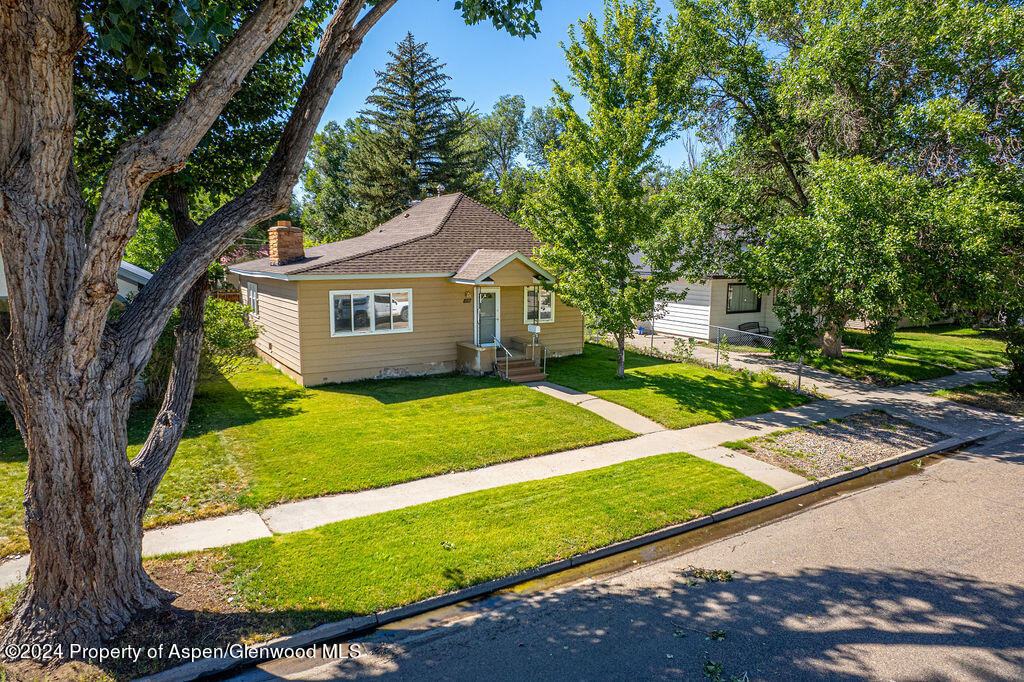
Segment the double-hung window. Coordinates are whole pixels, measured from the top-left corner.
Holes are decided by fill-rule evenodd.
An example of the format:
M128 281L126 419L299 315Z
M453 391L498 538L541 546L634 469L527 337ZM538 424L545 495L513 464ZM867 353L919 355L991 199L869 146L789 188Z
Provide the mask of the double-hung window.
M555 303L555 297L554 292L546 290L537 285L524 287L524 324L550 323L554 321Z
M412 298L411 289L390 290L336 291L330 291L331 321L331 337L363 334L376 334L406 332L412 332Z
M259 318L259 304L257 283L252 282L247 283L247 297L246 304L251 309L253 318Z
M727 287L726 313L742 313L759 312L761 308L761 297L754 291L746 285L741 283L730 283Z

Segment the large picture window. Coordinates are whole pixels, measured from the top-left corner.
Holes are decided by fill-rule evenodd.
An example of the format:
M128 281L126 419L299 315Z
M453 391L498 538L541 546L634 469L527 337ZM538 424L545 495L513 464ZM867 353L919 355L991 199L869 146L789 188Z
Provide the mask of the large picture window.
M411 289L395 290L330 291L331 319L331 336L343 336L361 334L380 334L412 331L412 302Z
M539 286L529 286L524 288L524 324L549 323L554 321L555 296L554 292L545 290Z
M741 283L729 283L727 289L726 313L744 313L759 312L761 308L761 297L746 285Z

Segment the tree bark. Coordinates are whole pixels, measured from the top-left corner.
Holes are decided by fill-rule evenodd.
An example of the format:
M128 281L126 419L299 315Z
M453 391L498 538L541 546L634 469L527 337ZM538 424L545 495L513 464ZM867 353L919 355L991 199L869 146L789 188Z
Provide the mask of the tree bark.
M822 340L822 355L826 357L835 358L840 358L843 356L842 349L842 332L845 327L845 321L831 323L825 330Z
M624 331L618 331L615 335L617 346L617 358L618 356L617 372L616 376L619 378L624 378L625 362L625 342L626 336Z
M1 644L98 644L120 632L139 611L156 607L173 596L152 582L141 565L142 517L173 456L184 429L195 386L207 288L205 272L209 262L249 226L276 213L287 200L323 110L346 65L368 31L397 0L380 0L357 23L363 0L344 0L328 26L305 86L267 169L252 187L198 227L190 222L177 251L146 285L119 321L107 321L124 244L134 235L143 194L153 181L181 167L250 69L302 4L301 0L264 0L204 73L168 123L124 146L115 160L91 225L74 170L73 61L87 37L75 3L58 0L26 0L5 4L0 12L0 244L9 292L11 327L0 346L0 389L16 419L28 449L28 477L24 501L30 552L29 581L6 627ZM165 400L142 451L131 463L127 456L127 422L134 383L172 311L180 305L182 323Z
M102 382L69 380L66 376L38 373L26 378L31 386L22 390L27 425L28 479L25 495L25 527L31 547L29 574L31 578L8 625L2 644L97 644L121 631L138 611L155 607L172 596L152 582L142 566L141 554L143 505L138 483L124 454L127 446L126 421L131 394L129 386L111 392L103 390Z

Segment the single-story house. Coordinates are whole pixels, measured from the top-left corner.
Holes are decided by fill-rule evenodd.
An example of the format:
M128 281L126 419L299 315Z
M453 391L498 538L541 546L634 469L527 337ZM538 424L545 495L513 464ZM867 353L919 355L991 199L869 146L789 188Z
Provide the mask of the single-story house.
M582 314L545 288L554 276L532 259L540 244L529 231L462 193L427 198L366 234L338 242L304 248L301 230L284 222L270 229L270 256L231 265L228 270L238 277L243 299L261 330L255 346L260 356L303 385L459 371L481 373L496 371L505 374L505 358L511 359L506 378L522 381L541 380L543 358L582 353L584 335Z
M685 292L685 297L678 301L663 300L656 303L655 310L654 330L661 333L707 340L716 338L718 329L738 329L769 334L780 326L774 311L774 291L764 295L758 294L739 279L722 276L714 276L702 281L694 282L679 280L668 285L669 290L677 293Z
M116 295L116 300L123 304L146 284L152 276L150 272L138 266L123 260L118 269L116 282L118 291ZM2 257L0 257L0 308L7 310L8 291Z

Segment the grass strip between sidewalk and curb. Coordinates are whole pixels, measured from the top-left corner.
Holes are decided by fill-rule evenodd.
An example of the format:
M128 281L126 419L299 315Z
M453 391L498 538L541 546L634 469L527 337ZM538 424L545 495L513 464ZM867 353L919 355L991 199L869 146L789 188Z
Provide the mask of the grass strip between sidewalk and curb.
M933 395L954 401L972 407L1005 413L1018 416L1024 416L1024 397L1013 395L1005 384L997 382L982 382L951 389L944 389L936 391Z

